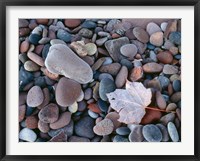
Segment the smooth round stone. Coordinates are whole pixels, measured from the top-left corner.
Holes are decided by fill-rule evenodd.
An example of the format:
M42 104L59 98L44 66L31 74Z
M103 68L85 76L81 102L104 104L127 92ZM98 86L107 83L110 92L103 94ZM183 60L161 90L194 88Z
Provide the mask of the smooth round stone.
M105 65L100 67L99 71L103 73L108 73L114 76L116 76L121 68L121 64L117 63L113 63L111 64Z
M49 142L67 142L67 140L68 136L66 135L64 131L60 131L60 133L59 133L50 139Z
M50 129L49 124L47 123L45 123L40 120L38 122L38 128L41 132L46 133L48 133Z
M162 134L162 136L163 136L161 141L164 142L165 142L169 141L169 135L166 127L162 124L156 124L156 125L160 130Z
M157 33L153 33L150 37L150 43L153 45L158 46L162 46L163 44L163 32L155 32Z
M130 72L129 79L132 81L136 81L140 80L143 76L143 70L141 66L137 66L139 67L134 67Z
M47 57L45 61L45 65L49 71L55 74L59 74L63 75L68 78L70 78L80 83L85 84L91 81L93 76L93 73L91 67L84 61L75 54L70 48L65 45L61 44L58 44L51 46Z
M131 133L129 135L129 141L132 142L142 142L144 139L142 132L143 126L142 125L130 124L128 126L131 131Z
M26 113L26 106L24 105L20 105L19 108L19 122L23 121L24 118Z
M86 28L83 28L77 33L81 36L87 38L92 38L93 32L90 30Z
M94 125L94 121L91 117L87 116L83 118L78 121L75 125L75 131L76 135L83 137L89 138L90 139L94 137L95 135L93 131L93 128L95 124Z
M144 65L143 64L143 68L144 72L149 73L157 73L161 72L163 68L162 65L161 65L157 63L151 62L153 63L148 63Z
M107 73L101 73L99 76L99 81L103 80L104 78L108 78L114 81L114 80L111 74Z
M66 45L66 44L63 40L57 39L52 39L50 42L51 45L60 44Z
M97 25L95 22L88 20L84 21L81 25L81 27L91 29L95 28Z
M176 110L177 106L175 103L171 103L167 105L166 111L172 111Z
M70 28L74 28L80 25L81 24L81 20L79 19L65 19L64 22L65 26L69 27Z
M161 30L161 29L156 23L152 22L151 22L147 24L146 29L146 30L150 36L155 33L158 32L162 31Z
M20 46L20 52L22 53L26 53L28 51L29 47L29 42L26 40L22 42Z
M56 88L55 94L57 103L61 106L65 107L68 106L72 105L77 99L79 96L81 92L81 85L75 81L70 79L68 79L64 77L62 77L59 81Z
M180 45L181 45L181 33L179 32L171 32L169 36L169 42L170 40L173 44Z
M150 58L155 62L159 61L157 60L157 56L154 51L150 51Z
M165 66L164 64L163 73L169 75L177 74L178 73L178 69L177 66L173 66L173 65L166 64Z
M95 119L99 117L100 116L96 113L90 110L88 110L88 114L91 118Z
M149 35L148 34L143 28L139 27L135 27L133 30L133 33L136 38L143 43L147 43L149 40Z
M105 65L112 64L113 61L111 57L105 57L105 59L102 65Z
M108 39L108 37L104 37L104 38L97 39L96 42L97 46L102 46Z
M173 57L171 52L167 51L162 51L164 52L159 52L159 54L157 54L157 58L161 63L166 64L171 64L173 60Z
M118 135L117 135L113 138L113 142L129 142L128 139L128 138Z
M20 54L19 55L19 60L24 64L28 59L28 58L26 53L22 53Z
M179 137L178 132L176 128L176 127L173 122L169 122L167 125L168 132L170 137L173 142L178 142L179 141Z
M53 123L57 121L59 116L59 109L57 105L52 103L49 104L41 109L39 113L38 112L38 116L41 121L45 123Z
M179 80L174 80L172 84L174 91L177 91L175 92L181 91L181 81Z
M84 47L86 50L88 55L90 55L90 56L95 54L97 51L97 46L93 43L87 43Z
M93 129L94 133L101 136L106 135L108 135L112 133L114 129L114 125L112 121L109 119L105 118L105 119L99 122L95 125Z
M107 112L108 110L108 103L107 102L100 99L98 99L97 102L98 106L102 112Z
M176 103L180 101L181 101L181 92L177 92L173 94L170 99L172 101L170 102Z
M18 23L19 27L20 28L24 27L28 27L29 23L29 21L25 19L19 19Z
M130 63L132 62L126 59L122 59L120 62L120 63L122 66L126 66L128 69L132 69L133 65L134 64Z
M121 54L131 59L133 59L135 55L136 55L138 50L136 46L137 45L131 44L125 44L127 45L123 45L120 49Z
M106 94L114 91L116 88L114 81L108 78L103 78L105 79L101 80L99 87L99 95L102 100L107 101L108 98L107 98Z
M106 116L105 118L107 118L111 120L113 122L114 126L114 130L117 128L121 126L121 124L118 120L120 116L119 115L117 112L109 112Z
M36 19L36 22L39 24L47 25L49 21L49 19Z
M160 122L165 125L166 125L170 122L173 122L175 118L175 114L174 113L170 113L168 114L167 114L161 117Z
M28 52L27 54L28 58L40 66L44 66L44 62L43 58L38 55L37 54L32 52Z
M43 100L44 100L44 96L42 90L39 86L33 86L29 91L27 95L27 99L26 101L28 106L35 107L36 107L42 104Z
M84 98L84 93L81 89L81 92L79 96L76 101L79 102L83 100Z
M164 23L160 23L162 24L160 25L163 32L165 32L166 29L168 24L167 22L162 22Z
M97 113L101 113L101 111L96 103L92 103L90 104L89 104L87 108L91 110L90 111Z
M31 34L29 37L30 44L31 43L35 45L37 45L40 39L42 38L41 35L35 34Z
M42 50L42 58L45 59L46 59L47 55L48 55L49 49L51 45L50 44L46 44L46 46L45 44Z
M19 36L23 36L21 37L25 36L30 35L28 34L32 31L28 28L20 28L19 31Z
M32 130L27 128L23 128L19 133L19 139L29 142L34 142L37 138L37 137L36 133Z
M91 88L87 88L84 92L84 98L85 100L89 100L92 96L92 92L93 92Z
M90 142L90 140L88 138L75 136L71 136L68 141L71 142Z
M68 110L72 113L73 113L77 112L78 108L78 106L77 102L74 102L73 104L68 107Z
M127 127L120 127L116 129L116 133L120 135L129 135L130 133L130 129Z
M167 88L170 82L170 80L166 77L162 75L158 77L159 82L160 80L160 85L161 85L163 89Z
M26 111L25 115L28 116L32 115L32 114L34 110L34 108L28 106L26 107Z
M142 133L145 139L149 142L160 142L162 139L162 134L160 130L156 125L150 124L149 125L145 125L142 130Z
M57 121L54 122L50 124L50 128L53 129L58 129L63 127L69 124L71 120L71 113L69 112L63 112L65 113L61 113Z
M38 118L35 116L28 116L25 121L26 127L30 129L34 129L38 128Z
M166 40L164 44L164 48L168 50L170 50L170 48L176 46L168 40Z
M166 108L166 102L161 93L159 92L161 91L157 91L156 94L156 102L159 108L163 110Z
M122 66L122 67L116 77L115 82L117 88L122 88L124 85L127 79L128 75L128 70L126 66Z
M66 31L62 29L59 29L57 32L57 38L62 40L67 43L70 42L71 42L72 37L71 34Z
M41 68L37 65L37 64L30 60L29 60L25 62L24 65L25 70L32 72L37 71Z

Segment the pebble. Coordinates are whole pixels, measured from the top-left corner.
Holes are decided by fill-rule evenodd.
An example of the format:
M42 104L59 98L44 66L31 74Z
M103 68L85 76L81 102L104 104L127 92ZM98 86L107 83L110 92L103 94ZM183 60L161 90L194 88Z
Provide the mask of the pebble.
M115 82L117 88L122 88L124 85L127 79L128 75L128 70L126 66L122 66L119 72L116 77Z
M91 66L94 64L94 58L86 55L87 56L82 57L82 61L83 60L88 64Z
M64 22L65 26L69 27L70 28L74 28L80 25L81 24L81 20L79 19L65 19Z
M160 91L157 91L156 94L156 102L159 108L163 110L165 109L167 104L166 103L166 102Z
M87 116L83 118L78 121L75 125L75 131L76 135L83 137L89 138L90 139L94 137L95 135L93 131L94 123L94 121L91 117Z
M106 135L108 135L112 133L114 128L114 124L113 123L110 119L106 118L105 119L99 122L95 125L93 129L94 133L101 136Z
M170 40L173 44L177 45L181 45L181 33L179 32L171 32L169 36L169 42Z
M160 52L157 54L157 58L161 63L166 64L171 64L173 60L173 58L172 53L168 51L163 51L165 52Z
M88 138L75 136L71 136L68 141L71 142L90 142L90 140Z
M40 87L38 86L33 86L29 91L27 95L27 99L26 101L28 106L35 107L36 107L42 104L43 100L44 100L44 96L42 91Z
M170 137L173 142L178 142L179 141L179 137L178 132L176 128L176 127L173 122L169 122L167 125L168 132Z
M120 135L129 135L130 133L130 129L127 127L120 127L116 129L116 133Z
M59 109L57 105L53 103L51 103L41 109L39 113L38 114L39 119L43 122L46 123L53 123L57 121L59 116Z
M127 138L119 135L117 135L113 138L113 142L129 142Z
M173 94L170 99L172 101L170 102L176 103L180 101L181 99L181 92L177 92Z
M81 85L75 81L70 79L68 79L64 77L62 77L59 81L55 92L56 100L59 105L64 107L72 105L78 98L80 96L81 90Z
M107 101L108 99L106 95L108 93L113 92L116 88L114 81L112 81L112 80L108 78L103 78L105 79L101 80L99 87L99 95L102 100Z
M61 40L62 40L67 43L71 42L72 37L71 34L64 30L63 29L59 29L57 32L57 38Z
M165 142L169 141L169 135L166 127L162 124L156 124L156 125L160 130L162 134L162 140L160 141Z
M161 118L162 114L160 111L150 110L146 109L146 113L142 119L141 122L141 124L146 125L144 124L149 124L157 121Z
M120 49L123 45L129 44L129 39L126 37L121 37L121 38L110 40L105 43L105 46L107 50L109 53L109 54L115 62L118 62L123 58L121 54Z
M108 39L108 37L104 37L104 38L97 39L96 42L97 46L102 46Z
M92 111L96 113L101 113L101 111L97 104L96 103L92 103L88 105L88 110L89 108L91 112Z
M61 44L58 44L51 46L47 57L45 61L45 65L49 71L55 74L59 74L63 75L68 78L70 78L80 83L85 84L91 81L93 76L93 74L92 70L88 64L77 56L72 50L65 45Z
M152 124L147 124L149 125L145 125L142 130L142 133L145 139L149 142L160 142L162 139L162 134L160 130L157 126Z
M28 58L40 66L44 66L44 62L43 58L32 52L28 52L27 57L28 55Z
M175 118L175 114L174 113L171 113L167 114L161 117L160 122L164 124L165 125L166 125L170 122L173 122Z
M171 103L167 105L166 111L169 112L167 111L172 111L176 110L177 106L175 103Z
M133 65L131 61L130 63L130 61L126 59L122 59L120 62L120 63L122 66L126 66L128 69L132 69Z
M37 45L34 50L34 51L37 55L41 55L42 51L44 47L44 45L40 45L42 44L38 45ZM48 45L50 44L45 44Z
M78 109L78 105L77 102L74 102L73 104L68 107L68 110L72 113L76 113Z
M121 54L131 59L133 59L135 55L136 55L138 50L136 46L137 45L131 44L125 44L127 45L123 45L120 49Z
M168 23L168 24L164 33L164 38L168 38L168 37L171 32L175 32L177 29L177 20L170 20Z
M32 130L27 128L23 128L20 132L19 135L19 139L29 142L34 142L37 138L37 137L36 133Z
M150 36L155 33L158 32L162 31L161 30L161 29L156 23L152 22L151 22L147 24L146 29L146 30Z
M93 92L91 88L87 88L84 92L84 98L85 100L89 100L92 96L92 92Z
M60 131L60 133L59 133L55 136L51 138L49 142L67 142L67 138L68 138L66 134L65 135L64 131Z
M36 19L36 22L39 24L47 25L49 21L49 19Z
M181 91L181 81L179 80L174 80L172 84L173 88L175 92Z
M26 113L26 106L24 105L20 105L19 108L19 119L18 117L19 122L23 121Z
M122 66L118 63L111 63L113 64L104 65L100 67L99 71L103 73L108 73L114 76L116 76L118 73L121 67Z
M92 66L92 70L95 71L99 69L102 65L105 60L105 58L103 57L101 58L99 58Z
M83 37L88 38L92 38L93 32L90 30L86 28L82 28L79 32L78 34Z
M162 75L161 74L158 78L159 81L162 88L165 89L167 88L170 82L170 80L166 77Z
M50 129L49 124L47 123L42 122L44 121L39 120L38 123L38 128L41 132L46 133L48 133Z
M63 112L65 113L61 113L57 121L56 121L52 123L50 123L50 128L53 129L58 129L63 127L69 124L71 120L71 113L69 112Z
M142 132L143 126L141 125L133 125L130 130L131 130L131 133L129 134L129 138L128 136L130 142L142 142L144 139Z
M102 65L105 65L112 64L113 61L111 57L105 57L105 60Z
M157 60L157 56L154 51L151 50L150 53L150 58L155 62L159 61Z
M160 25L163 32L165 32L166 28L168 24L167 22L162 22L164 23L160 23L162 24Z
M42 58L45 59L46 59L47 56L49 51L50 45L51 44L48 44L44 45L44 46L42 50Z
M97 103L100 110L103 112L107 113L108 109L108 103L107 102L100 99L98 99Z
M98 80L99 78L99 81L103 80L104 78L108 78L114 81L114 80L111 74L107 73L102 73L100 74Z
M120 116L119 115L117 112L109 112L106 116L105 118L107 118L111 120L113 122L114 126L114 130L121 126L121 124L118 120Z
M50 100L50 93L48 88L44 88L43 90L44 98L43 103L39 106L36 108L41 109L44 107L49 104Z
M91 118L95 119L99 117L100 116L96 113L90 110L88 110L88 114Z
M28 51L29 47L29 41L26 40L22 42L20 46L20 52L22 53L26 53Z
M150 37L150 43L153 45L158 46L162 46L163 44L163 32L155 32L157 33L153 33Z
M22 53L20 54L19 55L19 60L24 64L28 59L28 58L26 53Z
M143 68L140 66L136 67L135 67L131 70L130 74L129 79L133 82L140 80L142 77L143 79Z
M39 41L42 37L40 35L36 34L31 34L29 37L30 44L31 43L35 45L37 45Z
M151 62L153 63L148 63L144 65L143 66L143 71L147 73L160 73L163 69L162 65L161 65L157 63Z
M133 33L136 38L141 42L143 43L147 43L149 40L149 35L143 28L139 27L135 27L133 30Z
M19 27L19 28L28 27L29 23L29 21L25 19L19 19L18 23Z
M147 47L147 44L141 42L137 40L131 40L132 43L136 45L138 49L138 53L141 54L143 54L145 51Z
M26 127L30 129L34 129L38 128L38 118L35 116L29 116L27 117L26 117L25 121Z
M26 36L31 32L29 28L20 28L19 31L19 36Z
M83 57L87 55L88 53L85 47L84 48L85 44L84 41L79 41L75 42L72 42L70 45L70 46L75 52L77 54L81 57Z
M95 22L88 20L84 21L81 25L81 27L91 29L95 28L97 25Z
M92 55L94 55L97 51L97 46L93 43L88 43L84 46L87 52L87 54L91 56Z
M63 40L57 39L52 39L50 42L51 45L60 44L66 45L66 44Z
M37 71L41 68L37 65L37 64L32 61L29 60L25 62L24 65L25 70L32 72Z
M164 64L163 73L169 75L177 74L178 72L178 71L177 67L172 65L166 64L165 66Z

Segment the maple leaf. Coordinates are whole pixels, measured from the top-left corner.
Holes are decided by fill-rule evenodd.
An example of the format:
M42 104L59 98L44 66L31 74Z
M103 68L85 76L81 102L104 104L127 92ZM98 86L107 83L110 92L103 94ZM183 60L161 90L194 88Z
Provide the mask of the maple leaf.
M145 113L145 109L151 102L151 100L152 94L150 89L146 89L143 85L142 83L136 82L130 82L127 80L125 89L117 89L113 92L107 94L107 96L112 108L118 112L119 112L120 117L118 121L128 124L135 123L135 124L139 124L144 116L146 112Z

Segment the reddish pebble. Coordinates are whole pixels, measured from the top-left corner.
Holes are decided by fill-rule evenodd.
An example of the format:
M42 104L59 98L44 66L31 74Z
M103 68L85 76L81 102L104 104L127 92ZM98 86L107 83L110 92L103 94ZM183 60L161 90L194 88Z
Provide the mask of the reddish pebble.
M30 59L34 62L40 66L44 66L44 62L43 58L32 52L28 52L27 56L30 58L28 59Z
M159 55L158 53L157 58L161 63L166 64L171 64L173 60L173 57L171 53L172 52L166 51L162 52L159 52Z
M66 19L65 18L64 23L67 27L74 28L80 25L81 24L81 20L79 19Z
M143 76L143 71L142 67L138 66L140 67L136 67L131 70L130 75L129 77L131 81L136 81L140 80Z
M26 53L28 51L29 47L29 42L25 40L25 41L22 42L20 46L20 52L22 53Z
M25 105L21 105L20 107L19 105L19 122L20 122L24 119L26 110L26 106Z
M35 116L28 116L25 121L26 127L30 129L36 129L38 126L38 118Z
M114 125L114 129L116 129L121 126L121 124L118 120L120 116L119 115L117 112L111 112L107 114L106 117L106 118L110 119L113 123Z
M39 24L47 25L49 21L49 19L36 19L36 22Z
M48 123L45 123L40 120L38 122L38 128L41 132L46 133L50 130L49 125Z
M101 113L101 111L98 106L97 104L89 104L88 107L90 110L96 113Z
M59 118L56 122L50 124L50 128L53 129L58 129L63 127L67 125L68 125L71 120L71 113L69 112L65 112L61 114Z
M143 66L143 68L144 72L149 73L158 73L162 71L163 67L162 65L152 62L153 63L148 63Z
M165 109L166 107L166 102L164 98L160 92L161 91L157 91L156 94L156 102L159 108L161 109Z
M34 50L35 53L39 55L41 55L44 45L37 45Z
M19 31L19 36L26 36L30 33L30 29L28 28L20 28Z

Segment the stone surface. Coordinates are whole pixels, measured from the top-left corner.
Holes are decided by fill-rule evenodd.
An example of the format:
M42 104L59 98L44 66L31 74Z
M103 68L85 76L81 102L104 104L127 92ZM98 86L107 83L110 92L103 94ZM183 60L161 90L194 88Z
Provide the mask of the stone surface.
M162 65L161 65L157 63L151 62L153 63L148 63L144 65L143 64L143 68L144 72L149 73L157 73L161 72L163 68Z
M136 67L135 67L131 70L129 78L131 81L137 81L141 79L142 77L143 79L143 68L140 66Z
M147 43L149 40L149 35L148 34L143 28L139 27L135 27L133 30L133 33L136 38L141 42L143 43Z
M165 142L169 141L169 135L166 127L162 124L156 124L156 125L160 130L162 134L162 140L160 141Z
M65 18L64 23L67 27L74 28L80 25L81 24L81 20L79 19L66 19Z
M156 94L156 102L159 108L163 110L164 109L165 109L167 104L166 103L165 99L164 98L160 92L161 91L157 91Z
M168 51L163 51L165 52L160 52L157 54L157 58L161 63L166 64L171 64L173 60L173 58L172 53Z
M108 73L114 76L116 76L118 73L121 67L122 66L118 63L111 63L113 64L104 65L100 67L99 71L103 73Z
M169 122L167 125L168 132L170 137L173 142L178 142L179 141L179 137L178 132L176 128L176 127L173 122Z
M37 64L32 61L29 60L25 62L24 65L25 70L32 72L37 71L41 68L37 65Z
M120 127L116 129L116 133L120 135L129 135L130 133L130 129L127 127Z
M19 105L19 119L18 117L19 122L23 121L24 117L25 117L26 109L26 105Z
M178 71L177 67L172 65L166 64L165 66L164 64L163 73L169 75L177 74L178 72Z
M38 118L35 116L28 116L25 121L26 127L30 129L34 129L38 128Z
M67 138L68 138L66 134L65 135L64 131L59 131L61 132L56 135L57 136L52 137L50 141L48 142L67 142Z
M65 113L61 113L57 121L56 121L52 123L50 123L50 128L53 129L58 129L63 127L69 124L71 119L71 113L69 112L63 112Z
M105 118L107 118L111 120L113 122L114 126L114 130L119 127L120 127L121 124L118 120L120 116L119 115L117 112L111 112L107 114Z
M166 125L170 122L173 122L175 118L175 114L174 113L170 113L168 114L167 114L161 117L160 122L165 125Z
M145 139L149 142L160 142L162 139L162 134L160 130L156 125L150 124L149 125L145 125L142 130L143 135Z
M121 54L131 59L133 59L135 55L136 55L138 50L136 46L137 45L131 44L125 44L127 45L123 45L120 49Z
M68 141L71 142L90 142L90 140L88 138L75 136L71 136Z
M142 142L144 139L142 132L143 126L141 125L131 125L131 133L129 135L129 141L132 142Z
M162 31L161 30L161 29L156 23L152 22L151 22L147 24L146 29L146 30L150 36L155 33L158 32Z
M29 142L34 142L37 138L37 137L36 133L32 130L27 128L23 128L20 132L19 135L19 139Z
M67 43L71 42L72 37L71 34L66 31L62 29L59 29L57 32L57 39L58 37L61 41L62 40Z
M42 122L44 121L39 120L38 123L38 128L41 132L46 133L48 133L50 129L49 124L47 123Z
M155 32L157 33L153 33L150 37L150 43L153 45L158 46L162 46L163 44L163 32Z
M122 88L124 85L127 79L128 75L128 70L126 66L122 66L119 72L116 77L115 82L117 88Z
M179 32L171 32L169 36L169 42L170 40L173 44L177 45L181 45L181 33Z

